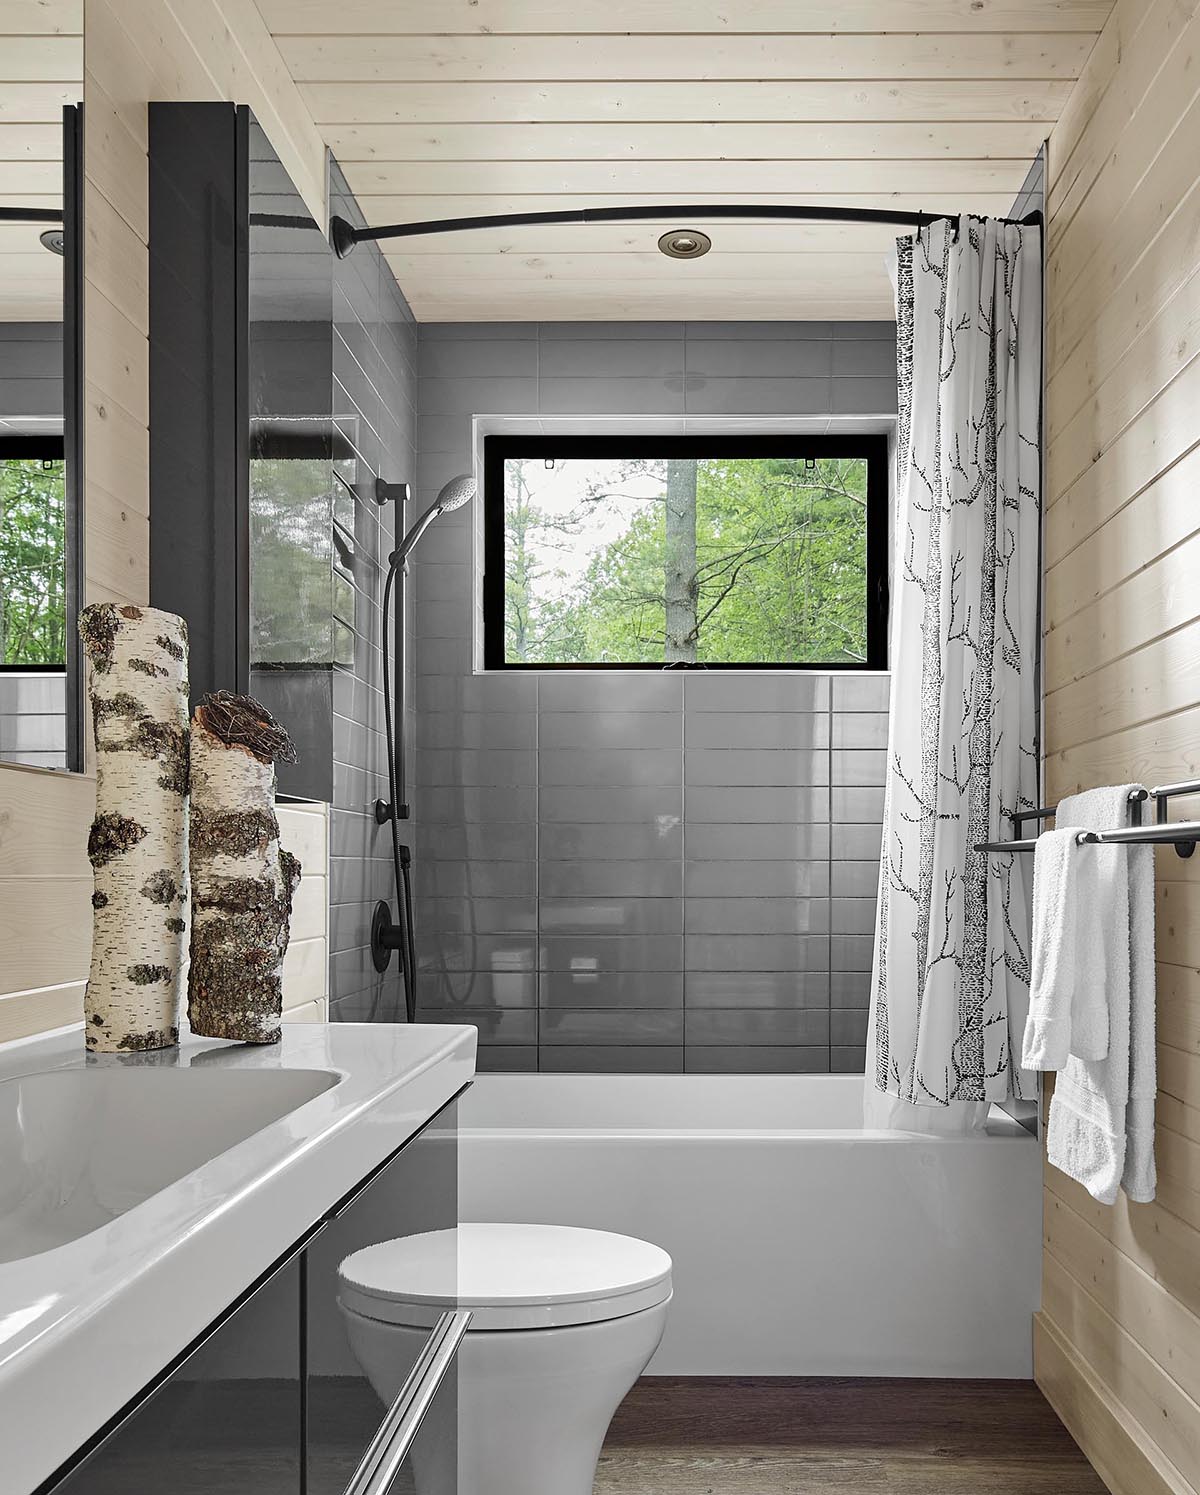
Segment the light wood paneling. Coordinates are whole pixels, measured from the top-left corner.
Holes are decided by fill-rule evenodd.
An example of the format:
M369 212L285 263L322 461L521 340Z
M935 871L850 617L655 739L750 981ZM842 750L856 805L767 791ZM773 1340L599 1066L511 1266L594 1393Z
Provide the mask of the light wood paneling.
M1163 782L1200 775L1200 508L1200 195L1195 176L1195 142L1200 124L1200 22L1196 0L1121 0L1050 140L1048 262L1046 604L1046 779L1049 798L1102 782ZM1046 1167L1044 1311L1035 1328L1035 1373L1044 1390L1115 1493L1193 1495L1200 1486L1200 916L1200 869L1166 849L1156 855L1159 1093L1156 1111L1157 1201L1099 1206L1077 1184ZM1172 812L1195 815L1186 802Z
M1063 113L1110 5L853 0L848 4L795 5L782 0L733 7L679 0L558 5L549 0L455 0L391 5L382 0L263 0L260 9L318 127L335 152L370 224L661 201L697 207L707 201L807 202L999 214L1006 213L1049 126ZM676 222L585 233L545 225L512 235L437 238L397 247L389 262L420 320L887 318L893 303L882 251L858 249L853 229L832 249L776 234L773 263L742 226L696 212ZM707 259L683 267L656 254L658 235L680 225L709 232L715 248ZM842 256L835 276L821 253Z
M590 80L686 80L936 80L1073 80L1079 75L1095 43L1092 32L1014 33L975 32L891 34L885 46L873 34L757 34L725 30L722 35L614 32L509 36L488 32L428 35L280 34L276 41L294 79L303 85L345 82L431 83ZM280 6L274 16L275 28L288 28L291 9Z
M0 996L0 1043L80 1022L83 1016L84 981Z
M1005 0L981 5L980 0L827 0L798 7L794 0L756 0L753 5L730 6L723 0L574 0L569 9L572 30L579 33L681 33L719 36L740 33L924 33L1099 32L1112 8L1105 0ZM399 5L386 0L338 0L335 11L326 0L259 0L259 8L272 32L329 36L335 14L343 34L429 35L554 33L560 31L565 9L560 0L407 0Z
M1134 1442L1127 1431L1123 1408L1044 1313L1037 1314L1034 1325L1034 1364L1037 1383L1076 1441L1085 1451L1113 1495L1190 1495L1190 1487L1149 1441Z
M82 99L82 0L44 7L5 0L0 5L0 198L5 204L62 209L62 107ZM0 267L0 321L61 321L63 298L62 260L46 251L38 241L45 224L6 224Z
M467 120L504 124L528 122L664 122L676 126L695 106L697 80L622 81L618 89L610 81L532 82L499 81L407 83L402 87L391 80L301 84L300 91L317 125L346 120L362 123L428 125ZM709 121L742 122L923 121L1054 121L1072 88L1070 80L898 80L859 80L850 88L844 80L708 80L705 89L704 110Z

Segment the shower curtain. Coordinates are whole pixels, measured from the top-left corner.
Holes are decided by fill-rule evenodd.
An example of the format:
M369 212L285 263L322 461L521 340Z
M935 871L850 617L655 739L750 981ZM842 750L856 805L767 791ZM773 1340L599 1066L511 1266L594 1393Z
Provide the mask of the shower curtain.
M1005 222L965 217L932 225L898 241L895 261L899 393L898 466L889 747L866 1077L866 1124L949 1131L978 1121L994 1100L1035 1094L1016 1059L1028 1000L1030 858L977 853L975 844L1012 835L1005 815L1037 804L1042 276L1040 230Z

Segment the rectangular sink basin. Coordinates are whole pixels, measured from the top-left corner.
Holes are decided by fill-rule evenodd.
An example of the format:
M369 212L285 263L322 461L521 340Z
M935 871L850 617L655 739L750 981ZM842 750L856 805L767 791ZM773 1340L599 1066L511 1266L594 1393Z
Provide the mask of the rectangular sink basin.
M338 1083L339 1075L319 1070L248 1071L231 1068L124 1067L50 1070L0 1081L0 1263L30 1257L89 1234Z

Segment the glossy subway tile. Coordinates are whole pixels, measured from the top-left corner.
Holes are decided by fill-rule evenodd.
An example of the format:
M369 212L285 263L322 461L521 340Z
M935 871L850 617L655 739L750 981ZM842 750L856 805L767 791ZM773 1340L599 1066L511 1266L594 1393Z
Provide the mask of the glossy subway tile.
M818 898L761 897L750 898L717 897L713 898L688 897L685 906L684 928L687 935L815 935L828 933L831 919L829 899Z
M797 859L792 860L726 861L688 861L684 868L684 887L689 900L776 898L808 899L828 897L829 889L829 863L823 859Z
M684 841L682 822L678 815L664 815L640 824L618 823L573 824L546 822L540 826L539 857L545 871L557 861L577 861L594 864L604 861L678 861L682 857Z
M684 943L682 935L573 936L543 934L540 940L540 970L547 972L647 973L683 971L684 966Z
M539 1048L539 1067L542 1072L623 1074L627 1073L662 1074L684 1072L684 1050L682 1046L636 1046L624 1044L604 1045L563 1045L549 1044Z
M814 866L828 861L830 847L830 827L827 819L818 822L796 823L687 823L685 831L685 855L688 860L727 863L742 861L779 861L795 859Z
M689 1007L686 1014L686 1041L688 1045L706 1046L721 1044L740 1046L774 1045L806 1047L829 1043L830 1015L827 1009L807 1008L790 1011L777 1009L759 1010L739 1008L731 1011L709 1008L694 1009Z
M681 971L629 973L586 969L581 967L570 971L542 972L539 976L539 1004L544 1008L618 1009L622 1011L633 1011L642 1008L664 1009L684 1006L684 978Z
M598 787L543 786L538 793L538 813L542 822L651 824L665 819L681 820L683 812L683 791L681 786L615 785Z
M830 1006L830 978L826 970L803 972L792 971L716 972L689 970L686 975L685 1000L687 1008L714 1008L726 1010L779 1008L789 1010L811 1007L826 1009Z
M604 896L582 897L548 897L543 893L538 902L539 928L543 936L588 936L670 935L683 932L683 902L681 898Z
M624 861L583 859L565 861L543 860L539 869L539 892L543 900L565 897L682 898L683 889L683 868L679 860L655 859Z
M635 1047L647 1045L678 1045L684 1042L684 1010L679 1006L663 1009L640 1008L630 1011L593 1010L559 1007L541 1010L538 1041L543 1045L627 1045Z
M578 786L590 789L611 786L628 788L680 785L683 777L683 758L680 749L643 749L594 751L579 749L542 749L538 751L537 769L539 783L546 787Z
M705 749L687 749L684 759L684 782L690 787L761 787L824 786L830 781L830 754L826 751L801 750Z
M502 969L458 972L424 972L418 982L419 1007L423 1010L454 1011L471 1008L484 1009L534 1008L538 1006L538 976L530 969Z
M738 972L743 971L823 972L829 969L831 940L828 935L745 935L729 934L709 935L688 933L684 940L686 970Z
M594 713L542 710L537 717L538 746L542 751L570 749L575 751L648 750L680 749L682 745L682 720L679 712L635 711L607 711Z
M711 1074L826 1073L829 1069L829 1047L824 1045L814 1047L746 1046L705 1046L689 1043L686 1048L686 1072Z
M729 822L740 825L751 822L771 824L827 821L831 796L828 788L789 787L709 787L697 786L688 788L685 808L687 821L697 820L706 823Z
M830 736L830 717L828 712L771 713L767 712L702 712L688 711L683 718L686 749L733 749L807 751L828 749Z

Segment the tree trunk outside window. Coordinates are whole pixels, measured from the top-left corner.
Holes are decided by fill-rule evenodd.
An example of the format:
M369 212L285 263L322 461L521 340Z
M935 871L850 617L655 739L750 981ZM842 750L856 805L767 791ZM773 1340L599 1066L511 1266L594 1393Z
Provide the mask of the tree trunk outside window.
M696 461L692 459L669 459L667 466L665 572L665 662L695 663L697 658L697 576L696 502L697 490Z

